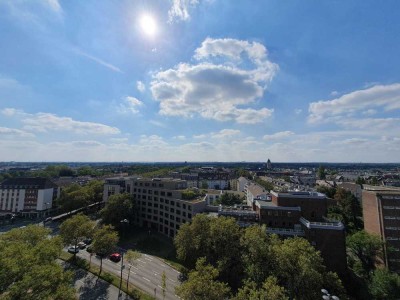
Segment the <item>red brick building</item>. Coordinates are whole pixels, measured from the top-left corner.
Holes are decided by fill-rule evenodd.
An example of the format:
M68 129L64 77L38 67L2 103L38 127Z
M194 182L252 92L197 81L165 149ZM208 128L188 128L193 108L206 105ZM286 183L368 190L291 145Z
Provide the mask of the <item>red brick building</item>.
M289 192L283 193L271 192L271 201L255 200L255 208L259 216L259 222L267 225L267 231L284 237L301 236L307 239L321 254L328 269L336 272L341 275L346 273L347 267L345 237L345 226L340 222L330 222L326 218L328 207L335 202L331 199L327 198L325 194L313 192Z
M400 188L379 186L373 186L363 185L362 198L364 222L364 229L368 232L374 234L379 235L385 243L384 248L384 264L391 270L400 273Z

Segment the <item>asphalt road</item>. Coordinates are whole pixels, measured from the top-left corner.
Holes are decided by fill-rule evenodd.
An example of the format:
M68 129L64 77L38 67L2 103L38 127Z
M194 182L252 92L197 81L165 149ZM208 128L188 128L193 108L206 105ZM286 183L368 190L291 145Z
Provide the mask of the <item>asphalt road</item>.
M130 282L150 295L156 296L156 299L164 299L162 293L162 282L161 278L163 271L165 271L166 277L166 291L165 300L180 299L175 293L175 287L180 284L178 278L179 272L163 262L163 261L156 257L145 254L142 254L141 258L137 260L136 265L131 267ZM120 276L121 268L121 262L116 263L111 261L108 259L103 259L103 271L105 271ZM89 261L91 255L85 250L80 250L78 256ZM128 272L128 264L124 263L125 267L123 271L123 278L127 280ZM100 259L93 255L91 262L96 265L100 266Z

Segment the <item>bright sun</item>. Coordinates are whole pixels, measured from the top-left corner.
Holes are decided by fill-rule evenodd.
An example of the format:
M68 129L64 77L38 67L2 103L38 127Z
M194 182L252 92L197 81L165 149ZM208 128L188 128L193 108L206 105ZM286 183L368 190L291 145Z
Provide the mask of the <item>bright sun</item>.
M148 15L143 15L140 19L140 26L144 33L149 36L154 36L157 32L157 25L153 17Z

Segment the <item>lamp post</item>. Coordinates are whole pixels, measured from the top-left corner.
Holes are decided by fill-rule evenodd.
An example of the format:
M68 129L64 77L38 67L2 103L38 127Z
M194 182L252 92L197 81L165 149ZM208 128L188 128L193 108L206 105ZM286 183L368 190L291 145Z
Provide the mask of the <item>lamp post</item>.
M120 247L119 250L119 251L121 254L121 267L120 280L119 291L119 295L118 297L122 296L121 295L122 281L124 265L124 255L125 249L124 249ZM120 222L124 228L125 226L125 224L129 224L129 220L125 219L121 220Z
M124 251L120 251L121 253L121 270L120 279L119 292L118 296L119 294L118 298L119 297L121 296L122 280L124 265Z
M327 300L340 300L339 297L338 297L334 295L330 295L328 291L325 289L321 289L321 291L323 295L322 294L322 299Z

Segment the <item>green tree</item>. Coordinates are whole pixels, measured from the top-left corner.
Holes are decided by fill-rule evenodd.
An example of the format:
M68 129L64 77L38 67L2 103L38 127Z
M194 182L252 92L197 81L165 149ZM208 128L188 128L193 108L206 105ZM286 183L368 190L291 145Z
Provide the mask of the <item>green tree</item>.
M141 253L137 251L132 250L128 250L125 255L125 258L128 264L128 270L127 287L127 291L129 291L129 285L130 273L131 268L137 264L137 260L141 257Z
M256 284L259 288L265 280L273 271L273 265L275 258L274 252L272 250L272 245L277 242L276 236L267 235L265 227L255 225L245 229L240 239L240 243L242 247L242 256L245 274L249 280Z
M62 250L62 241L59 237L49 238L50 230L46 228L33 225L23 228L14 229L0 236L0 299L75 299L75 292L72 286L72 276L71 272L64 272L63 268L59 265L56 261Z
M240 248L239 242L241 235L240 228L234 219L225 217L213 218L203 214L198 214L192 219L192 223L183 224L177 234L174 241L178 259L182 260L188 268L192 268L199 257L205 257L207 262L210 263L218 269L220 275L220 280L227 282L233 287L237 287L241 280L242 268Z
M209 253L207 257L208 262L217 267L219 274L219 279L224 282L227 282L232 288L237 289L241 282L243 271L241 259L241 250L240 245L241 231L239 226L234 218L220 217L218 218L211 218L209 235L210 239L209 244Z
M317 186L316 188L317 192L323 193L324 194L329 198L333 199L335 195L336 191L336 188L332 187L322 186Z
M163 299L165 299L167 287L166 285L166 281L167 279L165 271L163 271L161 278L161 283L162 291Z
M206 258L201 258L197 261L195 270L191 271L188 276L188 280L186 281L176 288L177 295L184 299L189 300L204 300L202 299L215 300L226 299L229 295L230 289L226 283L220 282L216 280L219 274L217 269L210 265L206 263Z
M322 259L318 252L305 239L296 237L284 240L282 243L278 243L274 245L274 251L276 254L276 274L279 280L288 291L290 298L308 299L312 300L321 298L321 293L320 291L323 286L323 276L325 269Z
M386 269L376 269L373 273L369 287L370 292L374 299L379 300L394 300L399 299L400 293L400 276L394 273L392 273Z
M322 180L326 179L326 170L324 166L320 165L317 171L317 177Z
M337 204L335 206L331 206L328 211L328 216L329 218L338 220L343 222L347 229L351 233L361 230L363 227L362 214L362 210L360 202L358 200L351 192L341 188L337 188L334 198Z
M258 184L268 191L268 192L274 189L274 186L272 182L269 182L264 180L259 177L255 177L254 179L257 184Z
M278 281L276 277L270 276L266 280L260 289L255 282L247 281L245 283L239 290L234 300L286 300L290 299L286 296L286 292L283 287L279 286Z
M114 250L119 240L118 233L114 230L112 226L106 225L96 230L94 237L92 248L95 253L100 256L101 261L99 275L101 274L102 268L103 258Z
M362 177L358 176L356 180L356 184L360 184L361 185L366 183L365 179Z
M368 278L370 277L370 272L374 270L375 266L376 258L382 256L382 248L383 244L379 236L374 235L370 234L363 230L358 232L357 232L352 235L347 237L346 242L347 246L349 267L353 269L356 274L361 277Z
M117 228L121 226L121 220L127 219L130 222L132 222L134 217L134 207L132 195L126 193L118 194L110 196L105 206L101 211L102 223L106 224L110 224Z
M236 204L241 204L243 203L243 199L238 195L231 193L226 193L226 192L222 194L220 198L216 200L215 204L219 205L220 204L224 205L225 206L233 206Z
M186 223L181 225L179 230L177 234L174 239L174 243L176 248L177 254L177 258L182 261L189 268L193 268L198 258L208 255L209 251L210 237L209 239L210 223L210 219L207 215L203 214L198 214L193 218L191 223Z
M60 235L63 239L65 246L70 244L76 247L79 242L88 237L92 237L94 228L95 226L95 222L91 221L88 217L82 214L78 214L66 220L61 224L60 229ZM74 253L74 260L76 257L76 253Z

